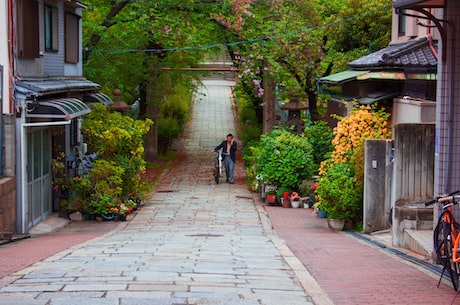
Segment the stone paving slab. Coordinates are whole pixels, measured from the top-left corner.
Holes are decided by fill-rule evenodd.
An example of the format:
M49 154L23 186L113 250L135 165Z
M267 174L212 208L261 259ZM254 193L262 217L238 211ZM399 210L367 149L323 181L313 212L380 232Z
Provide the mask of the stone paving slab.
M211 171L214 157L206 143L220 144L228 132L236 133L228 82L206 81L201 100L194 105L193 112L184 140L176 144L183 159L160 178L152 197L124 227L102 237L66 250L21 270L16 271L12 282L0 288L0 305L17 299L34 301L30 304L117 304L240 304L244 305L287 304L314 304L311 296L284 257L289 251L285 248L279 248L282 243L261 218L244 180L242 162L237 163L235 184L215 184ZM315 304L331 304L326 302Z

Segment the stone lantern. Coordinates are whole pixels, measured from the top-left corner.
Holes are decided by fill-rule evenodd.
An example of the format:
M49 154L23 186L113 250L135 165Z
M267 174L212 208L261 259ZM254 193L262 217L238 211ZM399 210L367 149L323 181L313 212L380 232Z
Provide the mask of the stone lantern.
M304 129L304 122L301 120L300 115L301 110L305 110L308 109L308 105L301 103L297 96L291 96L290 101L282 106L281 107L282 110L288 110L288 120L285 125L294 125L294 131L298 134L299 134L303 133Z
M125 102L121 100L121 90L117 88L118 89L114 89L113 94L114 96L113 103L110 107L110 109L120 112L124 112L131 109L131 106L130 106Z

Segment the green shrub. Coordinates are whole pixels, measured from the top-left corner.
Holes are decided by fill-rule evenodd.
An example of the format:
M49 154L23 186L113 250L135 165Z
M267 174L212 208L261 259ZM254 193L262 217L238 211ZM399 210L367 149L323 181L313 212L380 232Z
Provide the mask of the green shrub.
M321 163L329 157L334 148L332 144L332 140L334 136L333 131L327 124L325 121L315 121L312 125L306 128L304 132L304 135L308 140L312 146L313 150L313 156L315 167L315 172L318 172L319 167Z
M81 206L83 211L90 213L103 210L109 201L113 202L114 198L126 200L135 192L143 192L146 185L141 181L140 174L145 171L143 137L148 132L152 122L151 120L137 120L117 112L111 112L100 104L96 104L83 122L82 131L86 137L89 152L97 153L97 158L92 164L88 172L70 180L70 188L72 192L69 199L69 206Z
M259 151L256 157L257 161L256 171L264 180L281 186L285 186L289 188L296 189L305 178L310 178L313 174L314 167L312 154L313 152L311 145L305 137L293 133L285 129L275 129L267 135L261 135Z
M240 123L240 138L245 144L253 140L258 140L262 132L262 127L259 123L257 117L256 110L254 106L254 102L252 101L251 97L246 94L242 89L237 86L236 90L235 90L238 115L238 119Z
M327 173L318 180L318 186L316 193L319 199L319 207L324 211L329 219L339 219L356 221L360 218L362 207L363 184L355 177L354 167L351 163L341 162L334 165L328 169Z

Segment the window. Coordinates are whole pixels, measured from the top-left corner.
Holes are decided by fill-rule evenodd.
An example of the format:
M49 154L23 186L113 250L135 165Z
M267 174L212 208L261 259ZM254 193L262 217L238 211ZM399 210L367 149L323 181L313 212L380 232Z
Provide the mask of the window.
M70 12L66 12L65 17L65 61L69 63L79 63L79 21L80 17Z
M45 4L44 10L45 28L45 51L58 51L58 8Z
M398 35L401 36L405 36L406 32L406 16L402 14L406 13L405 12L405 10L402 10L400 14L398 14Z
M17 40L18 56L24 58L39 58L39 29L38 6L38 2L35 0L17 0Z

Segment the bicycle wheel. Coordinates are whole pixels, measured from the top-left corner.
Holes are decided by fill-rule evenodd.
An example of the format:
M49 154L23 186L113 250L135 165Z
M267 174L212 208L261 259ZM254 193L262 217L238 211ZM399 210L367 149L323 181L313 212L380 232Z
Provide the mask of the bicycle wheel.
M460 272L458 263L454 263L452 260L453 243L451 239L451 228L448 224L444 237L443 222L439 222L434 231L434 248L436 252L438 261L449 273L453 286L454 290L457 291L459 284L459 272ZM460 225L454 222L454 228L457 232L454 232L454 236L460 233Z

